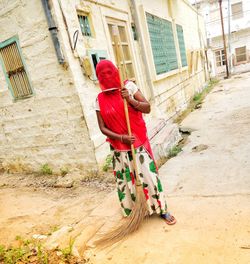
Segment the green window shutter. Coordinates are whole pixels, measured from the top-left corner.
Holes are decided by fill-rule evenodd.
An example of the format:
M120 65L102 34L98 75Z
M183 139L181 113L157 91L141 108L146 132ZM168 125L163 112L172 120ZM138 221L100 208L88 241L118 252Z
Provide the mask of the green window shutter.
M182 26L178 25L176 25L177 30L177 34L178 38L179 46L181 57L182 67L187 66L187 63L186 52L184 39L183 30Z
M155 67L156 69L156 73L159 74L165 73L178 68L176 50L173 33L172 28L172 23L169 21L158 17L148 13L146 13L148 27L152 49Z
M16 99L21 99L29 97L34 94L29 79L27 71L21 51L20 45L17 37L13 37L0 43L0 59L7 83L12 95Z

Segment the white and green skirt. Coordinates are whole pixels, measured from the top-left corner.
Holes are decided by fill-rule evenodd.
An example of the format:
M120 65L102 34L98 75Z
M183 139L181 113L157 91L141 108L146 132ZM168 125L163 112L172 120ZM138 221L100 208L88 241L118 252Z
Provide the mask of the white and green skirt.
M150 215L154 213L161 214L167 214L167 205L161 182L160 181L155 163L146 150L143 145L135 150L136 161L138 169L139 179L142 184L141 188L143 188L147 203L149 212ZM136 199L136 186L134 170L131 151L120 151L114 150L111 145L111 153L113 157L113 166L114 174L116 178L116 182L118 194L119 199L122 210L124 216L128 216L133 208L133 204Z

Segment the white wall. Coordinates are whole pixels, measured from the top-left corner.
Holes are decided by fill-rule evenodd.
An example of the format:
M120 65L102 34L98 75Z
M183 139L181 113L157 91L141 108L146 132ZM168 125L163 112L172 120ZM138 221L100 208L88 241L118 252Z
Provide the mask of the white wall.
M243 1L235 0L231 0L230 2L231 6L232 4L240 2L242 2L243 16L242 18L234 19L233 19L232 15L232 11L228 9L228 1L222 1L222 7L224 27L225 34L228 34L228 14L230 14L230 24L231 32L237 31L248 28L250 27L250 0L241 0ZM200 12L204 18L206 25L207 34L207 38L213 38L222 35L221 24L219 6L218 2L211 4L210 5L207 1L203 1L199 9Z
M0 42L1 42L15 35L19 36L20 44L29 75L31 83L34 89L35 95L27 99L14 102L10 92L7 88L6 82L1 68L0 71L0 167L11 172L19 172L23 171L30 172L39 171L43 164L48 163L55 172L60 172L61 168L66 167L71 170L81 171L83 175L96 169L96 163L92 141L91 142L77 91L76 92L73 76L70 71L58 64L54 48L41 2L37 0L30 1L25 0L21 1L5 1L0 3Z

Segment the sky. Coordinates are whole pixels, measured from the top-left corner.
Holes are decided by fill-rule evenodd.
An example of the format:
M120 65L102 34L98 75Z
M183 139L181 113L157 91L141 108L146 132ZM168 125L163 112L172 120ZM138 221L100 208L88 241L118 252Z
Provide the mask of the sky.
M187 0L192 4L196 2L196 1L199 2L198 0Z

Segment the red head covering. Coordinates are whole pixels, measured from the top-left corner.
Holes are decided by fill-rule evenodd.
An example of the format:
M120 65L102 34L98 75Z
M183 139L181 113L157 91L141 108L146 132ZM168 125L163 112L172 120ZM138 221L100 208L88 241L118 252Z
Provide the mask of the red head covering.
M119 75L119 72L115 65L110 61L108 60L102 60L97 64L96 69L96 74L100 84L100 86L103 91L107 89L114 88L121 88L121 83Z

